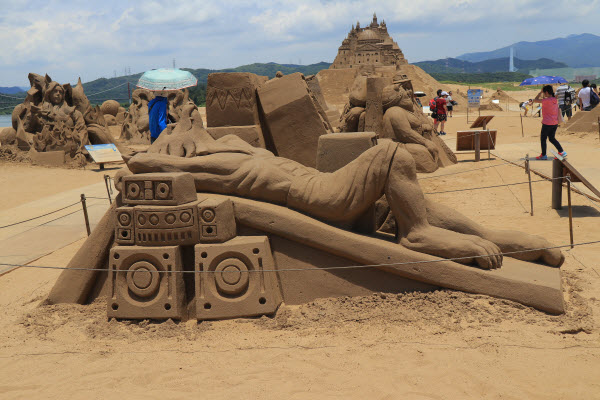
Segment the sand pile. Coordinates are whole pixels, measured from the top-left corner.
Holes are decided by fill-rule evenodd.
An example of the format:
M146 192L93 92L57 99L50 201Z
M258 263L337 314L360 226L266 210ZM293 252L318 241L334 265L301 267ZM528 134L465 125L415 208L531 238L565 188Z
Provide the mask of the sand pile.
M498 104L490 101L489 103L482 103L480 106L480 110L484 111L503 111L503 108Z
M575 113L571 119L563 125L561 130L568 133L599 133L600 107L599 105L591 111L580 111Z
M509 95L504 91L500 89L497 89L495 93L493 93L490 97L490 101L493 100L500 100L501 103L505 103L507 102L512 103L516 103L520 102Z

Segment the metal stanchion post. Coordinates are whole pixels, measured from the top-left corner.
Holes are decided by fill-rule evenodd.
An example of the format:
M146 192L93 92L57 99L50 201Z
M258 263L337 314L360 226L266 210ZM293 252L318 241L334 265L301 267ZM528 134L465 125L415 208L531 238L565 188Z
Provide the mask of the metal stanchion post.
M474 134L474 138L475 156L475 162L479 162L480 160L480 134L481 133L477 132Z
M524 137L524 132L523 125L522 116L520 113L520 118L522 133L522 137Z
M562 176L562 162L557 159L553 159L552 174L552 209L562 209L562 179L558 179Z
M91 233L89 219L87 210L86 199L85 194L81 194L81 200L83 211L86 227L88 237Z
M574 248L573 227L572 214L571 193L571 183L570 174L567 174L566 177L567 183L568 205L569 227L571 248Z
M105 184L106 186L109 203L112 204L112 201L111 196L112 190L110 186L110 176L108 175L104 175Z
M530 169L529 154L527 154L526 157L526 171L528 175L529 188L530 196L530 215L533 216L534 214L533 200L532 189L531 173Z

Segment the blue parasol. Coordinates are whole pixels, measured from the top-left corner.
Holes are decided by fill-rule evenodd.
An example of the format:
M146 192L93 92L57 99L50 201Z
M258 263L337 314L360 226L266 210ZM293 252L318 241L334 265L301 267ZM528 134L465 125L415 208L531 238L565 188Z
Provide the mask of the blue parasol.
M169 90L176 90L197 85L197 78L193 76L190 72L178 69L169 69L161 68L147 71L141 76L136 86L154 91Z
M568 81L564 78L557 76L537 76L539 77L529 78L524 80L519 86L525 86L544 85L562 83L567 83Z

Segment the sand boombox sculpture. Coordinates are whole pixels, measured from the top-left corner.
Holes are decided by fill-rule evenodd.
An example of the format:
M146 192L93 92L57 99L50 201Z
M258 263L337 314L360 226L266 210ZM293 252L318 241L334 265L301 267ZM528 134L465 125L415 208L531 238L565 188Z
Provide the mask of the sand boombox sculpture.
M186 298L186 279L194 284L194 315L190 316L200 320L250 316L274 313L281 302L280 291L274 273L274 263L267 236L237 236L233 205L229 199L217 200L213 198L198 199L192 175L186 173L160 174L136 174L124 178L123 206L116 209L115 247L110 250L109 261L110 296L107 307L108 317L122 318L183 319L188 318L188 302ZM184 270L182 251L193 251L194 270Z

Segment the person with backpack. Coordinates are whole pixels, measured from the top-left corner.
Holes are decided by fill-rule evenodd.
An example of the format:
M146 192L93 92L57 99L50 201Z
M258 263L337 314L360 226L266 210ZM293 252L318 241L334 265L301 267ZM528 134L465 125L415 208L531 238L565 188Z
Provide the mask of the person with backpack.
M563 118L567 116L568 120L570 120L572 116L572 109L574 100L576 96L575 94L575 90L567 84L563 84L557 88L556 95L558 102Z
M434 123L434 127L437 131L437 125L440 124L440 130L438 131L438 135L446 135L446 132L444 130L445 121L447 121L447 102L446 98L448 97L448 92L442 91L439 97L436 98L436 119Z
M559 109L558 102L555 96L554 91L551 85L546 85L538 95L533 99L534 103L541 103L542 113L542 126L540 139L541 141L541 155L535 158L538 160L547 160L546 149L547 151L547 140L549 140L556 148L559 152L559 156L566 157L567 154L555 137L558 125L562 120L562 115Z
M594 107L600 103L600 99L598 95L593 91L591 87L589 87L589 80L586 79L582 81L582 89L580 89L578 96L580 109L584 111L591 111Z
M432 98L429 102L429 108L431 113L431 117L432 117L434 121L434 126L437 120L437 105L436 101L439 96L441 95L442 91L443 90L439 89L437 91L437 97Z

